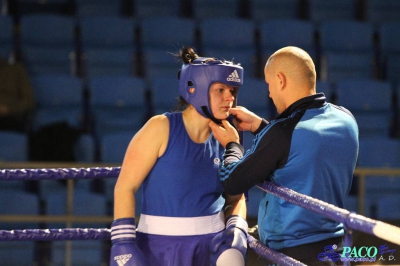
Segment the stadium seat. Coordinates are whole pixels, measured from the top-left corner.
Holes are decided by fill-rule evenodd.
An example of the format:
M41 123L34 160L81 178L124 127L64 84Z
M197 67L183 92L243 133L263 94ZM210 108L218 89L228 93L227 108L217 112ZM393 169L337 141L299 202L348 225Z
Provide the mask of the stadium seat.
M386 137L382 137L380 138L366 138L360 139L360 144L358 162L358 167L373 168L400 168L400 162L400 140ZM388 209L383 203L382 199L388 197L392 199L396 199L400 191L400 176L391 176L369 175L365 179L366 197L372 203L369 205L374 205L379 216L378 218L385 218L394 217L390 214L386 213ZM392 206L393 215L397 215L400 213L396 212L395 213L396 207Z
M146 48L143 52L143 59L142 57L144 76L147 83L154 79L161 76L168 76L172 77L177 78L178 72L181 68L182 62L176 59L176 57L168 51L157 49ZM172 50L173 54L177 52L177 50Z
M346 78L373 78L376 76L375 69L376 57L373 40L374 36L374 29L372 25L365 22L341 20L333 21L322 21L318 27L319 39L319 43L321 54L320 67L321 65L320 75L322 80L327 80L333 82Z
M65 48L75 49L75 21L73 17L69 16L54 14L31 14L20 17L20 35L22 48L29 47Z
M257 76L258 66L257 68L256 45L256 27L253 21L240 18L229 17L229 18L219 18L210 18L202 20L199 25L201 55L219 58L240 63L244 68L244 76L254 77ZM236 33L240 31L240 35Z
M400 2L396 0L365 0L365 20L372 23L376 25L383 22L399 20L400 6Z
M260 21L258 28L260 36L260 45L263 55L263 62L265 62L272 53L281 48L287 46L297 46L308 52L315 62L317 62L317 50L315 38L316 29L314 24L309 21L305 21L294 19L265 19Z
M135 71L137 45L137 41L135 32L136 26L136 21L127 17L107 15L97 16L84 16L79 19L79 25L81 30L80 37L82 53L80 60L82 67L82 75L88 78L95 76L108 75L133 75Z
M0 32L0 52L1 52L0 56L2 56L4 60L7 60L10 54L14 52L15 52L14 45L14 29L13 20L11 16L0 16L0 28L2 29Z
M382 73L382 77L386 80L391 82L396 85L400 80L398 76L398 70L400 66L400 21L392 21L390 22L383 22L379 24L377 31L378 38L379 56L379 60L380 66Z
M111 0L103 1L105 0L100 1L86 0L76 0L75 3L76 7L76 12L75 12L78 17L93 16L111 15L114 16L122 16L122 1L115 1Z
M90 108L94 118L94 128L96 137L99 137L108 133L123 130L134 132L143 125L146 114L145 95L146 85L143 79L135 77L119 76L104 76L102 77L94 77L89 79L90 99Z
M119 132L114 132L103 136L100 141L101 153L101 162L112 163L122 163L125 153L129 143L133 137L136 132L121 131Z
M18 162L22 162L27 161L28 157L28 136L24 133L15 132L11 131L0 131L0 161ZM14 181L9 181L12 182Z
M356 0L326 0L322 1L318 0L308 0L307 5L308 19L314 22L317 22L331 20L356 20Z
M83 120L83 85L82 80L76 77L65 75L46 75L37 75L32 78L32 82L34 94L37 103L37 107L33 119L33 126L35 130L45 125L49 125L53 123L66 121L71 126L78 128L80 127Z
M106 216L106 199L103 195L91 193L82 189L74 189L73 210L73 215L94 216ZM71 242L71 261L72 265L101 265L103 259L102 256L102 251L103 241L87 240L83 241L75 241ZM45 194L46 210L46 215L66 215L66 191L63 192ZM55 265L60 265L66 262L66 241L56 241L52 243L52 262ZM104 223L90 222L92 223L85 222L87 223L73 223L71 227L78 228L106 228L109 226ZM65 224L53 223L49 223L48 228L66 228Z
M19 191L2 190L0 194L0 199L2 203L0 206L0 214L29 215L39 215L39 199L36 194ZM0 228L4 230L23 229L34 229L39 228L39 223L35 222L1 222ZM1 182L7 182L6 180Z
M133 49L136 45L137 40L135 35L136 21L131 18L118 16L108 16L104 15L102 16L84 16L79 19L80 32L80 37L82 48L84 51L88 49L99 48L126 49L128 48Z
M373 55L364 53L340 52L325 52L321 58L320 65L320 79L324 81L328 81L334 83L338 82L345 79L349 79L353 78L358 79L362 78L365 79L372 79L376 77L375 70L375 59Z
M143 49L157 49L159 50L177 53L182 46L195 46L196 42L196 34L195 36L196 28L195 21L189 18L173 16L158 16L156 17L148 17L141 19L139 28L140 32L140 41Z
M295 19L299 17L299 13L300 1L298 0L250 0L250 16L253 20L276 19Z
M77 74L76 53L75 22L73 17L55 14L31 14L20 17L20 45L23 59L27 66L28 73L33 74L56 73L73 75Z
M168 16L180 16L182 9L181 4L183 3L179 0L154 0L150 1L146 0L133 0L133 8L132 12L134 17L141 18L149 17Z
M272 119L272 115L271 111L273 107L273 104L269 97L269 93L268 86L264 80L262 79L247 78L243 84L239 89L237 100L237 106L243 106L260 116L268 120Z
M177 76L160 76L155 78L150 83L153 115L163 114L163 113L172 111L178 101L179 95L178 89L179 87L179 81Z
M103 136L100 141L100 161L104 163L113 163L122 164L125 154L127 148L131 140L136 133L137 132L133 132L122 131L108 134ZM114 199L114 189L117 179L118 178L105 178L104 181L105 196L110 207L114 206L113 205ZM142 188L140 187L136 194L136 216L138 217L141 212Z
M379 137L389 137L390 127L393 117L392 96L393 92L391 84L386 82L368 79L351 79L347 80L342 80L337 82L336 87L338 104L350 110L356 118L359 128L359 132L360 138L376 136Z
M192 0L192 10L193 14L192 14L195 19L215 18L228 17L238 17L240 10L240 0ZM243 32L238 31L242 34Z
M82 134L77 141L77 142L74 148L74 154L77 162L88 163L95 162L95 144L96 146L95 140L93 136L88 134Z
M332 82L326 81L317 80L316 85L316 91L317 93L321 92L325 94L326 100L328 102L332 102L333 104L332 100L334 100L334 90Z
M253 21L247 19L237 18L219 18L208 18L202 19L199 23L199 28L201 41L200 43L201 49L210 48L214 48L236 49L236 50L240 49L255 48L256 43L255 40L256 27Z
M83 76L88 79L94 77L109 76L113 75L118 76L122 75L125 76L133 76L136 71L135 51L131 48L124 48L116 49L112 48L108 49L98 48L94 48L92 49L87 49L83 54L83 58L82 63L83 67Z
M69 48L49 48L25 47L22 52L23 60L26 67L28 73L32 76L36 75L49 74L63 74L73 76L77 75L77 68L76 53Z
M373 44L374 28L372 24L365 22L342 20L336 20L332 21L322 21L320 25L317 29L319 33L320 37L320 47L323 52L331 51L332 52L360 52L373 53L374 49Z
M20 192L14 191L3 190L0 194L0 215L4 214L25 215L39 215L39 201L37 195L19 191ZM35 242L31 241L0 241L0 252L1 264L6 265L31 265L35 257ZM11 223L1 222L0 227L2 230L25 229L34 229L39 228L39 224L32 222L15 222ZM6 180L1 182L7 182Z

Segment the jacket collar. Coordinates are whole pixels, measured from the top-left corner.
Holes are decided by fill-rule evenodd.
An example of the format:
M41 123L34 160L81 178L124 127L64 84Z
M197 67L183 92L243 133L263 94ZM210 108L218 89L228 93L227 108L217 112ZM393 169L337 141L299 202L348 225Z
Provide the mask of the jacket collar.
M294 112L294 111L303 109L303 110L307 109L318 108L325 106L327 104L326 99L324 93L317 93L300 99L292 104L277 117L278 118L285 118L287 117Z

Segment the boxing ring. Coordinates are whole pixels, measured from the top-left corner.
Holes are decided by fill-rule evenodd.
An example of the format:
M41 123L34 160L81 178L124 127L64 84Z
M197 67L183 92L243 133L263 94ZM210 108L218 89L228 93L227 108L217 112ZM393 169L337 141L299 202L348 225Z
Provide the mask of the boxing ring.
M380 238L395 244L400 245L400 228L384 222L368 218L363 216L335 206L314 198L296 192L288 188L283 187L270 182L265 182L260 189L311 211L324 215L333 220L344 224L346 233L344 246L351 246L352 242L352 231L357 230ZM120 167L95 167L93 168L61 168L39 169L6 169L0 170L0 181L23 180L70 180L85 179L114 178L118 177L120 171ZM57 241L80 240L109 240L111 230L107 228L62 228L58 229L36 229L14 230L0 230L0 241ZM248 237L248 244L251 250L257 253L258 255L282 265L305 265L296 260L262 245L258 240L249 234ZM68 188L67 201L72 202L72 196L71 182L68 182ZM107 218L101 221L110 222ZM345 265L350 262L344 262Z

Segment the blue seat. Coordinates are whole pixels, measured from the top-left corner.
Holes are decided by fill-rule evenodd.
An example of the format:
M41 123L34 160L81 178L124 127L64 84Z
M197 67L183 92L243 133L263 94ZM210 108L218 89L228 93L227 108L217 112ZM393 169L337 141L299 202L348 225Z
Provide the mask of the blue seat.
M118 76L122 75L129 76L133 76L136 70L135 69L136 62L135 61L135 52L133 48L129 48L113 49L94 48L92 49L87 49L84 53L83 67L84 71L83 75L87 78L114 75Z
M250 0L250 17L255 20L274 19L294 19L298 18L299 9L300 5L299 6L300 1L296 0Z
M28 73L32 76L36 75L49 74L56 74L75 75L77 74L77 70L76 53L69 48L63 48L25 47L22 52L23 60L26 66Z
M199 22L199 30L201 37L201 41L200 43L201 49L210 48L224 48L229 50L236 49L236 50L240 49L255 48L256 43L255 40L256 27L254 22L250 20L246 19L238 18L231 18L233 17L223 18L218 17L216 18L205 18Z
M7 60L9 55L13 52L15 52L14 45L14 35L13 24L13 20L11 16L0 16L0 28L2 29L0 32L0 47L1 55L3 59Z
M170 52L165 50L157 49L146 48L143 52L143 66L144 76L146 81L150 81L157 77L166 76L177 77L178 73L182 66L182 62L177 60ZM171 52L176 52L175 50Z
M76 50L75 27L75 22L73 17L55 14L30 14L21 17L20 22L20 42L23 59L26 63L28 72L32 74L45 73L55 73L76 74Z
M400 72L398 72L400 68L400 54L394 54L390 56L387 59L385 66L386 71L385 76L385 80L392 83L392 84L396 85L400 84L400 78L398 74Z
M398 76L398 70L400 66L400 21L391 21L389 22L384 22L380 23L377 29L379 53L379 65L382 70L382 75L384 79L389 81L395 84L400 80Z
M356 20L356 1L352 0L326 0L322 1L316 0L308 0L307 5L308 19L314 22L317 22L329 20Z
M111 132L123 130L134 132L143 125L146 113L145 97L146 85L143 79L135 77L121 76L105 76L101 77L94 77L89 80L90 94L91 92L90 105L91 111L94 117L94 125L95 133L97 137L104 135Z
M380 220L386 220L395 221L400 219L400 203L399 205L400 199L399 194L395 194L393 195L384 195L378 199L377 210L377 218Z
M327 81L335 83L340 81L340 80L353 78L358 79L362 78L365 79L373 79L375 76L374 68L375 60L374 55L365 53L341 52L325 52L321 58L320 67L320 76L321 80Z
M95 48L116 49L132 49L136 47L136 39L135 32L136 22L131 18L119 16L108 16L104 15L102 16L94 16L82 17L79 19L80 33L80 38L83 52L84 51Z
M197 19L224 17L238 17L240 13L240 0L192 0L192 7L193 17Z
M74 215L93 216L105 216L107 213L106 199L103 195L91 193L86 190L80 189L74 189L73 212ZM103 241L86 240L84 241L73 241L71 244L71 261L73 265L101 265L102 261L102 253ZM62 192L45 194L46 210L46 214L51 215L62 215L66 214L66 191ZM66 258L65 249L66 241L56 241L52 243L52 250L51 254L52 262L56 265L60 265L64 263ZM71 227L78 228L106 228L108 225L104 223L89 222L83 223L73 223ZM65 224L52 223L48 224L48 228L65 228Z
M188 18L173 16L165 16L149 17L141 19L139 28L141 39L140 37L141 46L145 49L157 49L176 53L180 47L184 45L189 46L194 46L196 43L196 38L195 34L196 30L196 26L194 20Z
M365 20L369 22L373 23L377 25L380 23L388 21L394 21L399 20L400 8L400 2L396 0L384 0L386 1L378 0L365 0Z
M133 3L133 8L132 12L134 17L143 18L147 17L168 16L180 16L182 11L181 6L182 2L179 0L154 0L150 1L146 0L134 0Z
M273 116L272 111L271 113L273 107L271 106L272 102L269 97L268 85L266 83L263 79L247 78L239 89L237 100L237 106L243 106L251 111L264 118L268 120Z
M3 190L0 194L0 202L2 203L0 206L0 214L19 215L39 215L39 199L36 194L19 191ZM35 222L0 222L0 228L4 230L23 229L35 229L39 228L39 223ZM7 182L6 180L1 182Z
M346 52L369 53L374 53L374 45L373 41L374 35L374 28L372 24L365 22L342 20L333 20L331 21L322 21L317 29L319 33L319 44L322 52Z
M126 151L129 144L136 132L120 131L122 132L116 132L105 135L100 139L100 157L101 162L106 163L118 163L122 164L124 157ZM118 178L104 178L105 196L110 206L113 206L114 200L114 189L117 179ZM135 196L136 202L136 217L140 216L141 210L141 201L142 189L140 188L137 192Z
M387 137L382 137L380 138L374 137L372 138L361 138L358 159L358 167L381 168L400 168L400 140ZM368 206L375 208L375 215L379 216L373 218L384 219L392 217L387 211L389 206L385 206L383 198L389 197L391 199L397 199L400 191L400 176L392 176L368 175L365 180L366 198L369 202ZM395 205L390 206L393 215L398 215L397 211L397 206Z
M131 132L127 131L121 131L119 132L114 132L103 136L100 140L100 154L101 162L112 163L122 163L125 153L129 143L133 137L136 132L132 131Z
M176 104L178 102L179 94L178 90L179 86L179 81L177 76L173 76L169 75L170 76L161 76L154 78L154 80L150 82L151 93L152 97L152 106L153 114L157 115L173 111Z
M315 60L317 55L317 50L315 38L316 29L314 24L309 21L303 21L295 19L265 19L260 21L258 26L260 37L260 46L263 52L263 61L265 61L272 53L281 48L287 46L296 46L301 48L309 53L311 57Z
M42 126L57 122L66 121L70 126L79 127L83 119L83 85L82 80L76 77L65 75L38 75L33 77L32 82L35 98L37 103L37 107L34 115L33 124L35 130Z
M22 162L27 161L28 157L28 136L24 133L15 132L9 131L0 131L0 161L7 161ZM12 182L14 181L9 181Z
M373 78L376 76L375 69L375 64L374 37L374 27L370 24L365 22L342 20L336 20L332 21L322 21L318 27L320 51L321 51L320 71L321 79L333 82L346 78Z
M396 168L400 167L400 145L400 141L397 139L381 137L382 138L366 138L360 139L360 145L358 163L358 167L383 168ZM399 195L400 187L400 176L384 176L374 175L372 176L367 176L365 183L366 187L366 196L372 198L376 204L380 197L387 195Z
M2 190L0 194L0 215L4 214L25 215L39 215L39 201L37 195L24 192ZM35 242L31 241L10 241L4 242L0 241L0 257L2 265L31 265L35 257ZM39 228L39 224L31 222L27 223L21 222L6 223L2 222L0 225L1 230L26 229L34 229Z
M390 127L393 117L392 95L393 91L390 83L381 81L366 79L352 79L348 80L342 80L337 82L336 87L338 104L343 106L351 111L356 118L359 128L360 138L365 137L372 136L389 137Z
M82 162L87 163L94 162L95 160L95 147L96 145L95 140L93 136L88 134L82 134L77 141L76 145L74 148L74 154L77 162Z
M199 24L200 44L202 55L224 59L241 63L245 69L244 74L247 76L256 76L256 49L256 27L253 21L245 19L232 17L228 17L222 18L218 17L214 18L203 19ZM240 35L236 33L240 31Z
M76 15L79 17L92 16L107 15L118 16L122 16L122 1L97 1L77 0L79 1L75 1L76 5Z
M325 94L326 100L327 101L329 102L333 100L334 94L334 88L332 83L328 81L325 81L317 80L316 85L316 91L317 93L321 92Z
M23 48L27 46L55 48L70 48L75 49L75 21L73 17L55 14L31 14L20 17L20 39L22 47Z

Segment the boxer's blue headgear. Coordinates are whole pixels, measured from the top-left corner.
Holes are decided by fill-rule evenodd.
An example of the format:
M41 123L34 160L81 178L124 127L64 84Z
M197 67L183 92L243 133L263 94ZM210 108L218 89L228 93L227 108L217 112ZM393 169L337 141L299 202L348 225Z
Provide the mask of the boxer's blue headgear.
M189 64L183 64L180 73L179 92L182 97L190 104L203 116L215 120L210 107L209 100L209 89L212 83L217 82L223 83L231 86L238 87L243 84L243 69L241 66L230 61L219 60L214 58L199 57ZM236 94L235 96L235 103L236 101Z

